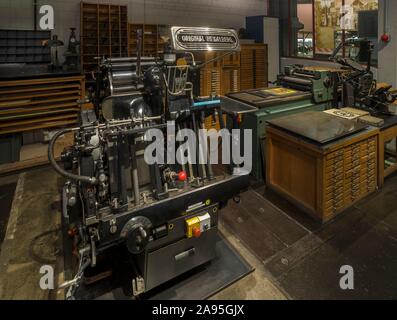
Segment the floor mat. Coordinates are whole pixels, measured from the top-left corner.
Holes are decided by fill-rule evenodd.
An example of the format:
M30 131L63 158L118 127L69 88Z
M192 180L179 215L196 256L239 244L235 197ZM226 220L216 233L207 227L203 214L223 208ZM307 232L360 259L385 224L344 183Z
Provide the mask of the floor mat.
M156 300L202 300L208 298L252 272L253 268L239 255L223 237L219 236L216 245L217 257L209 263L179 277L162 286L155 289L141 297L141 299ZM122 281L110 278L92 286L83 286L79 289L77 299L118 300L133 299L128 289L117 285Z

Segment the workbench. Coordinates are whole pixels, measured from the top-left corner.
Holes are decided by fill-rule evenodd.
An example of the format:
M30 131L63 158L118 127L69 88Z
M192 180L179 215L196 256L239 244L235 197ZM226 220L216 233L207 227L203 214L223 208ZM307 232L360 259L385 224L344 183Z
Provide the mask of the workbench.
M291 118L291 123L299 125L299 121L307 134L294 130L292 126L283 128L282 123L274 121L269 123L267 127L266 152L266 179L267 187L278 193L316 219L325 222L331 219L346 209L376 190L378 185L378 148L379 128L364 126L353 121L342 119L320 112L317 113L324 115L324 121L318 124L312 116L315 112L307 112L299 115L301 119ZM328 124L332 131L329 139L323 139L321 143L316 142L313 137L325 138L323 127L328 121L335 122ZM343 123L340 128L334 124ZM329 121L325 117L331 117Z

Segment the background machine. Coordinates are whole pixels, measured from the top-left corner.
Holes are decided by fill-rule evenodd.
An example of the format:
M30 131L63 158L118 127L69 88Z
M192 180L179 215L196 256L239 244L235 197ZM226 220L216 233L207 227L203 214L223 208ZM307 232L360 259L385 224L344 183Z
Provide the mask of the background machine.
M74 246L73 252L79 261L75 277L63 285L69 287L68 297L78 297L77 290L84 280L84 275L106 257L116 251L121 252L123 259L130 260L132 292L135 296L148 291L214 258L218 211L250 184L248 174L215 173L211 164L194 160L210 157L197 149L189 158L189 144L186 150L177 148L188 142L176 142L176 151L169 152L170 145L180 129L191 129L197 138L199 128L203 127L204 118L209 115L222 116L220 100L209 98L198 101L193 99L192 86L189 80L189 71L196 66L191 51L206 50L239 51L239 39L234 30L172 27L172 45L161 61L141 57L127 58L103 59L100 70L96 73L97 89L91 94L97 110L81 111L81 126L59 131L49 143L49 159L55 170L67 179L63 192L63 216L68 225L68 234L72 237ZM62 135L72 131L75 136L74 145L63 153L64 169L54 161L53 151L55 142ZM155 138L167 148L153 163L147 163L144 156L149 143L145 138L152 132L161 133ZM179 157L189 159L184 165L171 161L181 149ZM170 120L174 120L174 131L170 130Z
M254 138L253 145L253 167L251 175L259 181L264 181L264 170L263 165L265 157L264 152L264 145L266 137L266 122L272 119L300 112L309 111L321 111L333 105L337 96L337 77L335 72L327 69L320 69L308 68L300 66L286 66L283 74L278 76L277 85L276 87L248 90L240 92L227 94L228 97L241 106L250 106L256 108L256 111L248 113L242 116L240 126L243 129L252 129Z

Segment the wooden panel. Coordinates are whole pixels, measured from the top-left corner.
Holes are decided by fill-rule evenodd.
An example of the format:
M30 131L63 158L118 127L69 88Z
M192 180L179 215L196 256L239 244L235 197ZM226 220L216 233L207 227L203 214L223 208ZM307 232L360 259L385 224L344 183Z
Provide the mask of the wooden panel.
M271 152L269 156L270 166L273 170L270 172L269 179L273 185L282 190L290 196L299 199L303 206L316 212L316 193L317 181L316 176L317 172L316 167L316 158L302 151L297 148L283 143L279 140L273 138Z
M202 96L219 96L221 93L221 69L219 68L205 68L200 71L200 89L201 87L200 94Z
M222 69L221 88L221 93L222 95L226 95L228 93L236 92L240 91L240 69L238 68L224 68Z
M80 48L81 58L81 64L87 78L90 78L90 73L97 68L99 61L98 57L120 57L128 55L128 29L127 6L81 2L80 11L80 30L81 44Z
M205 66L200 72L200 96L215 96L224 95L231 92L236 92L240 91L240 53L235 53L221 57L224 53L214 52L205 52L201 53L195 54L195 60L205 64ZM206 128L220 130L220 125L218 119L214 121L214 117L206 117ZM226 122L226 116L224 116L225 124Z
M241 90L245 90L259 88L268 86L268 61L267 44L244 44L242 45L240 61L241 67L241 75L240 82Z
M141 54L144 56L155 57L159 58L164 51L165 47L165 43L161 36L160 32L161 28L165 28L165 25L149 24L143 24L129 23L128 26L129 50L129 56L136 56L137 48L137 30L143 30L142 41L142 49Z
M76 124L78 114L80 110L77 100L83 98L85 94L84 89L84 76L72 76L70 77L48 78L11 81L0 81L0 134L29 131L34 129L51 128L55 128L60 125Z

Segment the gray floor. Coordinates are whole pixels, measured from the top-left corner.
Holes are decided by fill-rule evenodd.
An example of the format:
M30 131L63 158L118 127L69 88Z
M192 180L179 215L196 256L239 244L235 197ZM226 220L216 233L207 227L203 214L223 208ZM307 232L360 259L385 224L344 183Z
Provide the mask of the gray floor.
M397 299L397 223L397 175L387 180L384 188L360 202L327 224L321 225L313 220L281 198L262 187L244 194L240 205L232 204L230 210L220 217L233 235L240 239L251 252L261 261L270 279L291 299ZM342 276L339 269L345 265L352 266L354 273L354 290L342 290L339 283Z
M263 187L255 188L242 195L242 200L240 204L231 203L220 215L220 228L222 233L247 261L255 268L254 272L212 297L214 299L316 299L397 298L397 213L397 208L394 203L397 199L397 175L387 180L384 189L366 199L325 225L321 225L310 218L276 195L268 191ZM62 296L39 289L38 285L40 277L39 268L45 263L55 267L57 277L62 281L61 237L59 231L59 189L63 181L49 168L45 167L18 175L0 178L0 190L6 191L0 199L0 206L6 208L7 202L11 212L9 219L5 213L5 208L0 214L0 222L8 226L0 239L4 238L0 255L0 299L41 299L56 298ZM355 273L354 290L344 291L339 288L340 268L344 264L352 265ZM17 192L11 197L14 186Z

